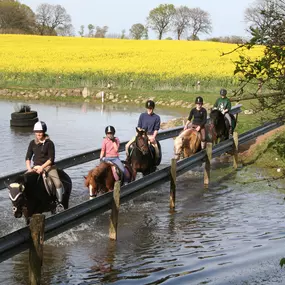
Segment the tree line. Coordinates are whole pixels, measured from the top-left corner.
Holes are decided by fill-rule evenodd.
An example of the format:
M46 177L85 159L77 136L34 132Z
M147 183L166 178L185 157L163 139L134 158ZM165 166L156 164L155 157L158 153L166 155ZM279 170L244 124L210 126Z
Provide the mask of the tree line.
M0 0L0 33L32 34L45 35L76 36L72 24L71 17L63 6L59 5L53 5L45 3L41 4L37 7L35 12L28 6L19 2L18 0ZM146 24L139 23L133 24L129 31L129 35L126 35L126 30L123 30L121 34L117 35L113 34L114 37L119 38L148 39L148 32L150 28L158 34L158 39L161 40L164 34L171 31L174 32L179 40L185 35L189 34L188 39L198 39L198 35L204 33L210 33L212 29L212 25L209 13L199 8L189 8L185 6L176 7L172 4L162 4L151 10L146 20ZM83 24L78 32L81 37L94 37L103 38L113 36L107 34L109 27L107 26L100 27L90 23L86 28L86 32Z
M37 8L35 13L28 5L22 4L16 0L0 0L0 33L19 34L27 34L50 35L54 35L69 36L74 35L73 27L71 21L71 17L63 6L59 5L44 4L40 4Z
M143 39L148 39L148 31L150 29L156 32L160 41L165 33L170 32L174 32L179 41L184 36L188 39L197 40L199 34L208 33L212 32L212 25L209 13L199 8L190 8L186 6L175 7L173 4L162 4L151 10L146 20L146 24L140 23L133 24L129 31L129 36L126 36L126 31L122 29L122 34L112 35L117 38L130 38L138 40ZM107 36L108 27L104 25L104 28L96 27L96 31L94 31L95 27L92 23L87 26L87 33L85 33L85 25L80 26L79 36L96 37L103 37Z

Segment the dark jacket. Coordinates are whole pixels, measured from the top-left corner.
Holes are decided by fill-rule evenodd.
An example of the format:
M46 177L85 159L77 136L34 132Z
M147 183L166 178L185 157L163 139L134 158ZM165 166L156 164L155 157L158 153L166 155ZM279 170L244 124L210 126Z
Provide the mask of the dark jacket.
M160 116L154 113L153 112L150 116L148 113L142 113L139 118L138 125L138 127L144 129L147 133L149 135L153 135L154 131L159 130L160 128Z
M197 125L203 128L205 125L207 121L207 113L206 109L202 107L201 110L197 110L196 108L193 108L190 112L188 119L190 122L194 117L192 124Z
M45 143L37 142L36 140L32 140L29 145L26 156L26 160L33 160L35 166L36 165L43 165L47 160L51 160L52 165L54 164L55 156L55 147L53 142L48 138L46 138L44 142Z

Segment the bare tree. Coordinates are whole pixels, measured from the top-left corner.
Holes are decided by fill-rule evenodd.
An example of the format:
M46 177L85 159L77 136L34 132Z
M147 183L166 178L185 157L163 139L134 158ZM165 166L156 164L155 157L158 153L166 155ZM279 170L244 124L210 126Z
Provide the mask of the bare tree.
M173 4L162 4L152 10L151 10L147 19L148 25L149 27L158 33L158 37L160 41L161 40L164 33L165 33L170 30L171 26L171 22L175 13L175 8Z
M45 3L38 6L36 16L38 25L39 33L42 35L52 35L56 34L56 28L63 27L71 24L71 19L70 15L68 15L64 7L60 5L53 5Z
M86 26L82 25L81 24L80 29L78 32L81 37L84 37L84 33L85 27Z
M185 30L189 27L189 24L191 19L190 17L191 13L190 9L186 6L181 6L177 8L176 9L174 16L173 23L174 30L177 35L177 39L180 40L181 36Z
M55 29L58 36L62 36L71 37L75 36L75 33L74 28L72 24L67 24L69 25L59 26L59 27Z
M94 37L97 38L105 38L106 36L107 31L108 33L108 26L105 26L101 27L97 26L96 29L96 31Z
M265 35L267 35L275 21L276 21L276 13L279 13L279 16L283 14L285 10L285 5L284 1L280 0L277 1L273 0L257 0L245 10L244 18L246 22L249 26L249 29L258 29Z
M190 9L190 19L191 17L190 23L190 27L191 35L190 39L194 40L199 39L198 36L199 33L204 33L209 34L212 30L212 25L209 13L199 8L192 8L194 9Z
M142 39L143 35L144 37L145 29L146 29L143 24L139 23L132 25L132 28L131 26L130 32L131 38L138 40Z

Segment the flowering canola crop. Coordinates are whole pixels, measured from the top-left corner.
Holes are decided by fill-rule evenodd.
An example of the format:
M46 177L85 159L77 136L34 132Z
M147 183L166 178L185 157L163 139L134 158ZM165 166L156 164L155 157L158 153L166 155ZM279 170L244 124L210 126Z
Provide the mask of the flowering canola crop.
M169 82L193 80L209 81L222 79L233 80L234 61L238 59L238 53L233 53L221 57L222 53L232 51L237 45L202 41L186 41L130 40L57 37L14 35L0 35L0 72L8 78L15 74L28 78L35 74L42 78L56 75L73 76L83 78L95 76L97 80L101 77L105 79L109 77L114 80L127 79L143 79L147 82L154 80ZM250 56L256 57L261 54L261 47L257 48L250 52Z

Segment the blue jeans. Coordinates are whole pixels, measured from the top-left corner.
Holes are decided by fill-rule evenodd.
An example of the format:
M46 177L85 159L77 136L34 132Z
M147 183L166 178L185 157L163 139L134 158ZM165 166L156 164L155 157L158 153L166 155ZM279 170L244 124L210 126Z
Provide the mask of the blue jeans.
M109 161L117 165L118 167L122 172L124 175L124 166L120 159L118 158L120 157L104 157L103 156L102 161Z

